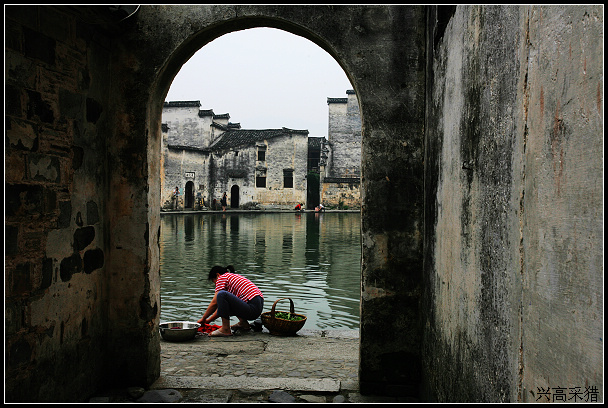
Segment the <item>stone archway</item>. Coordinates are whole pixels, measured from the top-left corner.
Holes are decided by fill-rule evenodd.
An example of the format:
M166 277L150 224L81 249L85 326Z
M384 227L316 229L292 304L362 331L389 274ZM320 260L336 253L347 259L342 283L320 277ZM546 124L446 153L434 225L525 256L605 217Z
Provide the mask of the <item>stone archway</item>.
M345 71L359 98L362 120L362 229L360 389L362 393L416 394L421 376L420 346L421 336L419 310L422 267L424 85L425 6L218 6L141 6L136 24L117 40L113 71L122 81L114 85L116 142L110 145L110 161L119 165L110 167L110 191L131 191L130 212L124 215L125 198L112 196L109 203L110 213L120 214L109 221L118 233L111 236L110 247L128 236L146 236L145 246L129 248L113 258L109 267L116 273L110 282L111 288L120 287L125 276L139 274L136 268L127 271L120 262L130 255L146 270L140 296L124 290L111 291L112 301L122 307L112 312L118 317L131 316L115 327L110 339L115 361L130 360L132 367L124 374L151 383L159 374L158 310L160 287L158 276L158 240L159 216L154 210L160 206L160 182L153 176L159 173L162 104L173 79L185 61L209 41L233 31L257 27L278 28L309 39L332 55ZM133 223L129 231L120 231L125 216ZM393 27L411 27L407 35Z

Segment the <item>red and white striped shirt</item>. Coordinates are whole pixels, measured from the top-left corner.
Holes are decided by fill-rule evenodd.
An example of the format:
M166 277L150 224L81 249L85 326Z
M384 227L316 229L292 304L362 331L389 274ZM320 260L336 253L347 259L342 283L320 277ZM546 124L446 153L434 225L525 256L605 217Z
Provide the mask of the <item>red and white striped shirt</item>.
M246 278L240 275L227 272L218 277L215 286L215 293L221 290L225 290L233 294L242 300L247 302L256 296L259 296L263 298L263 295L256 285Z

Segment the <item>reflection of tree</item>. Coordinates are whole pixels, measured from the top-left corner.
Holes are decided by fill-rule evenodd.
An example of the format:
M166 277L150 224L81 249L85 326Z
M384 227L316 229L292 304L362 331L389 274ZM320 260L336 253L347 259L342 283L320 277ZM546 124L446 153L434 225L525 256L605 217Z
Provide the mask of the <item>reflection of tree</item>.
M319 232L320 228L319 223L319 217L306 216L306 249L305 256L307 265L319 265L320 260L319 247Z

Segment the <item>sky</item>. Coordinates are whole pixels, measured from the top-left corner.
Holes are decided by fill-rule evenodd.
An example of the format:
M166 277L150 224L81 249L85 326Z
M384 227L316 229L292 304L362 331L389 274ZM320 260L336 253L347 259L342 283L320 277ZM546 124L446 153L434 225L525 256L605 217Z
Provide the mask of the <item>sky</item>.
M347 98L346 91L353 88L343 70L329 54L311 41L279 29L267 28L254 28L230 33L220 37L204 46L185 63L174 79L165 101L200 101L202 110L212 109L215 114L229 114L231 123L240 123L242 129L269 129L286 128L309 131L309 136L327 136L328 124L328 111L327 98Z

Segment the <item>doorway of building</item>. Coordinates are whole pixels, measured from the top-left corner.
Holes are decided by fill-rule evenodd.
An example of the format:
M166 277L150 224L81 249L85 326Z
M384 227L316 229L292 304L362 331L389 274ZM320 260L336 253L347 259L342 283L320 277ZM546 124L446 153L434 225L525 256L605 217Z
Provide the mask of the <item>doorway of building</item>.
M230 208L238 208L239 206L239 186L237 185L233 185L231 189Z
M188 208L192 209L194 204L194 185L192 181L188 181L186 184L185 188L184 201L184 208Z
M318 206L320 202L320 175L316 172L310 171L307 175L307 209L311 210Z

